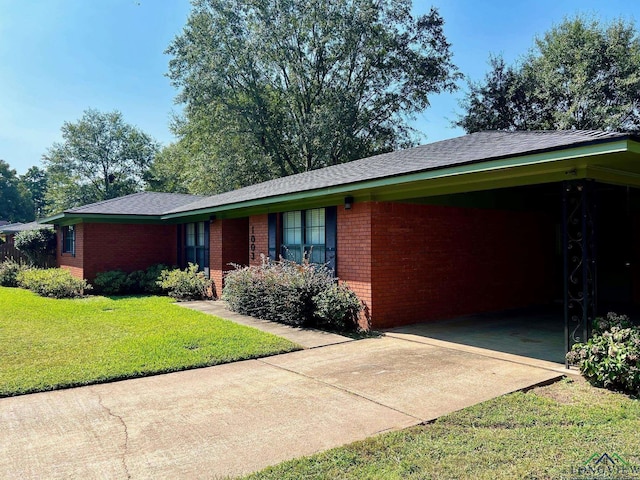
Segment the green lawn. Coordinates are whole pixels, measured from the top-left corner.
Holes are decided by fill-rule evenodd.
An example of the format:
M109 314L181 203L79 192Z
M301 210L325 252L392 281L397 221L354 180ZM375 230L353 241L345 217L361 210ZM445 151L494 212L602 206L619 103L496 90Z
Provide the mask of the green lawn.
M62 300L42 298L26 290L0 287L0 396L8 396L65 387L82 385L217 364L296 350L300 347L285 339L172 304L172 300L166 297L124 297L120 298L90 297L84 299Z
M640 402L623 395L592 387L580 379L575 381L567 380L548 386L497 398L443 417L431 424L379 436L309 457L284 463L247 477L251 479L424 479L479 479L640 478ZM595 459L584 465L594 455L600 457L603 453L616 454L630 465L618 464L628 470L612 473L594 474L578 468L596 468Z

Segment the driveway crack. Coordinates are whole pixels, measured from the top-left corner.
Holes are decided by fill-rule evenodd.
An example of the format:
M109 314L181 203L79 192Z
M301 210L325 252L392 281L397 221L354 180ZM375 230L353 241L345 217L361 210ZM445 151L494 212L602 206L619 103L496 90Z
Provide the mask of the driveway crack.
M131 474L130 474L126 460L126 458L128 451L129 438L128 429L127 425L122 416L115 413L107 406L103 402L101 395L97 391L93 390L94 394L97 396L99 405L108 413L108 415L118 420L118 422L122 425L124 433L124 441L123 450L121 458L121 463L125 473L127 479L131 479Z

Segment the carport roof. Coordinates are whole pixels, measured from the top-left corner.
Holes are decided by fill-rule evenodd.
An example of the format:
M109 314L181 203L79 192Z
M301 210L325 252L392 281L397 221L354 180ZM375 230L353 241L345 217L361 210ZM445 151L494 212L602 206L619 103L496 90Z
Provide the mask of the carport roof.
M263 199L275 199L280 196L355 184L368 181L402 176L409 174L520 156L578 147L632 138L629 134L614 132L572 130L568 131L519 131L515 132L493 131L480 132L407 149L392 152L333 166L280 178L202 199L166 212L165 217L169 218L199 211L213 211L220 207Z

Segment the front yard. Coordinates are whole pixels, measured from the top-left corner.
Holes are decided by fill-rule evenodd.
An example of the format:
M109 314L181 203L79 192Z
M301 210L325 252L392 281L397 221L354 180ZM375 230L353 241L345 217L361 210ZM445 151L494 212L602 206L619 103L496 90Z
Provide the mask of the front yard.
M0 397L142 376L265 356L299 349L297 345L285 339L208 315L179 307L166 297L93 297L71 300L59 300L43 298L23 289L0 287Z
M382 435L305 458L289 461L246 477L251 480L276 479L399 479L566 479L619 478L640 479L640 436L638 432L640 413L640 401L626 395L592 387L581 379L562 381L552 385L499 397L440 418L432 424ZM612 459L602 458L605 453Z

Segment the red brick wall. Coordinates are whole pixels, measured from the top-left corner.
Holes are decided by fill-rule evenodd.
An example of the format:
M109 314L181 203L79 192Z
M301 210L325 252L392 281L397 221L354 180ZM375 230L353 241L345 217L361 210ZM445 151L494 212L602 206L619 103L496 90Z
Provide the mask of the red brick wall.
M92 281L97 273L105 271L119 269L129 272L146 268L154 263L163 263L171 265L177 264L177 234L175 225L104 224L92 223L76 224L76 257L66 254L60 255L60 243L63 236L59 235L58 256L59 265L70 269L74 275L83 277Z
M553 293L551 278L555 236L552 219L541 213L387 203L372 203L371 271L372 281L372 321L375 328L453 317L466 314L501 310L543 303L551 300ZM339 261L343 263L345 253L338 246Z
M219 296L221 291L222 285L223 269L222 271L223 259L223 221L215 221L209 228L209 253L210 277L214 282L216 289L216 295Z
M229 263L245 265L249 263L249 218L242 218L240 219L228 219L215 221L210 227L210 276L214 281L216 288L216 292L218 296L222 294L224 272L234 269Z
M365 313L360 321L363 326L374 313L374 306L372 302L372 295L371 226L372 203L355 203L349 211L340 206L337 209L337 276L343 281L347 283L365 305Z
M249 265L260 265L262 261L261 259L261 255L268 256L268 214L263 214L265 215L250 216L248 225L249 233Z
M75 256L70 253L62 253L62 246L63 240L62 227L56 225L56 237L57 241L56 254L57 265L70 271L74 277L84 278L83 260L84 256L84 224L81 223L74 226L75 232Z
M249 218L241 218L235 219L224 220L225 224L224 237L224 265L223 265L225 272L234 268L227 263L235 263L243 265L248 265L250 256L249 249L250 238L249 231Z

